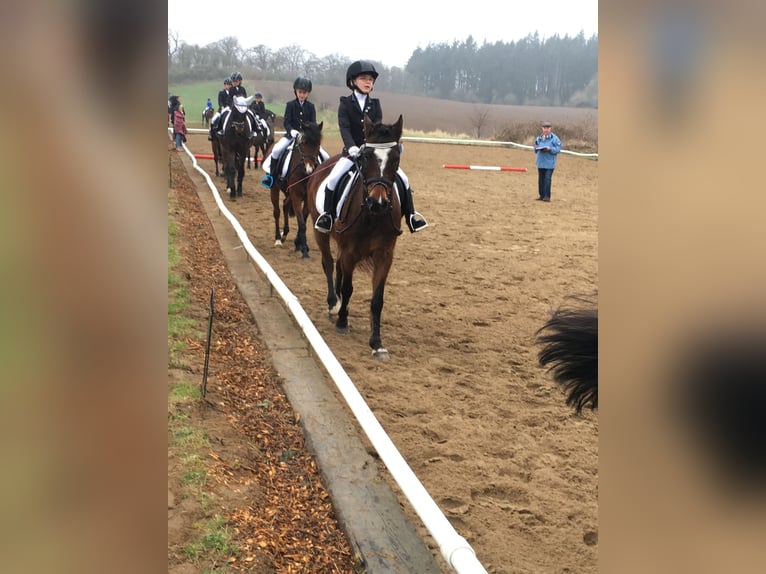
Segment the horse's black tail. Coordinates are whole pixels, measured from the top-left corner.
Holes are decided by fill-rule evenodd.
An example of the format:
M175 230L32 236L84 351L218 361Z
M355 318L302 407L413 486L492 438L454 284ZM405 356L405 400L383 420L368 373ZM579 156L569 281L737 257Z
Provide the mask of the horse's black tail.
M566 403L580 413L585 407L595 411L598 407L598 310L594 299L588 298L577 298L585 307L558 309L537 333L536 342L542 346L538 356L540 365L548 368L556 382L562 386L567 394Z

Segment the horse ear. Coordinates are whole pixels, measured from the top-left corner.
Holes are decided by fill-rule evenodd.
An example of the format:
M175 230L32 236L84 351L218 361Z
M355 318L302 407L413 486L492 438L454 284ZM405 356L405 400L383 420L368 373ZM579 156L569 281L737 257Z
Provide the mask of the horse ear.
M396 137L397 142L401 137L403 129L403 117L400 113L400 115L397 121L393 126L395 134L397 134Z
M246 102L249 107L250 103L254 100L254 95L252 95L248 97L247 96L246 101Z
M319 123L318 126L319 131L322 131L324 121L323 123L323 121Z
M364 117L364 123L365 139L372 133L375 125L373 121L371 120L367 114L365 114Z

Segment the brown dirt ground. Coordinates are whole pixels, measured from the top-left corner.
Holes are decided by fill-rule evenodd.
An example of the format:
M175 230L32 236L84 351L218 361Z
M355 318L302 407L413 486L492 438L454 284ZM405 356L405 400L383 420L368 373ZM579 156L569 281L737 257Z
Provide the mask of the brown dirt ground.
M387 286L382 321L382 339L392 356L385 364L371 360L367 343L370 284L365 273L357 273L349 319L351 334L339 335L327 317L323 275L311 232L308 238L312 257L304 262L292 249L295 225L285 247L273 247L274 227L268 193L258 185L261 170L247 173L243 198L233 203L226 200L257 248L295 294L415 473L457 530L472 545L485 568L493 574L550 573L589 573L597 571L598 420L591 412L578 417L566 407L561 393L537 364L534 333L569 294L592 292L597 284L597 236L598 224L597 161L561 155L553 179L552 203L535 202L537 176L531 151L407 142L401 162L415 190L416 207L429 219L430 227L418 235L404 234L397 244L396 257ZM527 167L527 173L447 170L444 163ZM188 145L195 153L211 153L204 135L191 135ZM340 150L340 140L329 139L323 144L331 154ZM199 160L202 166L212 172L212 160ZM204 190L204 180L195 175L192 179ZM215 179L223 194L223 180Z

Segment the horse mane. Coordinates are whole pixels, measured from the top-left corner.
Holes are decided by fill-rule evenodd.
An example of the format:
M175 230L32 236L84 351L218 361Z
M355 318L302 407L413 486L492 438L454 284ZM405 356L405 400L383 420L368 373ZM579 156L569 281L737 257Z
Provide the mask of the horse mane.
M536 342L542 346L538 358L541 366L547 366L555 381L562 386L567 395L566 404L574 408L578 415L585 407L596 411L598 407L598 312L595 294L586 296L568 296L569 306L556 309L550 318L536 333Z

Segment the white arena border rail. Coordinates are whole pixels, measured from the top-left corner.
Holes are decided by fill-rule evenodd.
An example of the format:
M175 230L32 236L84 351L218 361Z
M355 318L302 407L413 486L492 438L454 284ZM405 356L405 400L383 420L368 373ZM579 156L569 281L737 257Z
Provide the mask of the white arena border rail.
M404 136L401 139L402 143L408 141L426 143L437 143L476 146L503 147L512 147L532 151L534 147L513 142L507 142L484 140L473 140L440 138L435 138ZM599 153L580 153L562 149L559 153L569 155L597 160ZM191 128L186 131L192 133L209 133L207 129ZM284 131L279 132L275 131L275 135L280 134L284 134Z
M298 301L274 270L255 248L239 222L227 208L211 178L199 165L193 153L183 143L183 149L192 160L194 169L202 174L211 190L220 211L230 222L247 253L267 278L292 314L309 342L351 409L360 425L415 511L439 546L443 559L459 574L488 574L477 558L475 552L465 539L457 533L408 465L382 427Z

